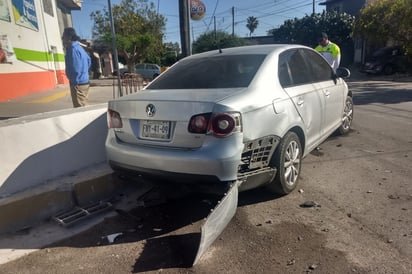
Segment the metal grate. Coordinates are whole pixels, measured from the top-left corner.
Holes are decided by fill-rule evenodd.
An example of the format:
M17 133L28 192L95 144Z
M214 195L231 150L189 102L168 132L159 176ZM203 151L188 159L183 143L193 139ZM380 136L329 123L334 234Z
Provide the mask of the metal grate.
M85 207L81 207L77 206L70 210L66 212L61 213L53 217L53 219L61 225L64 226L68 226L73 224L79 221L92 216L96 214L107 210L112 208L114 206L109 202L104 202L100 201L100 202Z

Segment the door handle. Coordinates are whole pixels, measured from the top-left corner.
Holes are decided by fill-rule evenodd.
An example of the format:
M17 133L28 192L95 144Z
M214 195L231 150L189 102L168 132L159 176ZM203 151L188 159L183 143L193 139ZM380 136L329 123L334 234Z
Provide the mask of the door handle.
M303 97L299 97L298 96L297 105L300 106L304 104L304 100Z
M330 91L326 90L324 90L325 97L326 95L328 97L330 95Z

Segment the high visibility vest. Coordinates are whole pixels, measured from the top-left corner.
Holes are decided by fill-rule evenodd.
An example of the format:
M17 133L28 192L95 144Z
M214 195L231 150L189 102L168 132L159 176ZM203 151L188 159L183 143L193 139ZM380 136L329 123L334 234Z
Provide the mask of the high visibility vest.
M325 46L318 45L315 49L315 50L319 52L331 66L335 71L338 67L339 67L341 54L339 46L329 41L329 43Z

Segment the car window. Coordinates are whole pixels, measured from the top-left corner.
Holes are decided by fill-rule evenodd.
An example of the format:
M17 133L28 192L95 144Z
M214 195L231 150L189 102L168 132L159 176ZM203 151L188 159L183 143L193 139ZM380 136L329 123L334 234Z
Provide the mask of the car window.
M300 51L296 50L297 49L292 49L280 54L279 64L278 65L279 73L282 73L282 78L283 84L293 86L306 84L311 83L310 76L308 72L308 68L304 59Z
M147 69L154 70L157 68L153 65L151 64L148 64L147 67Z
M288 52L281 53L279 57L278 68L278 76L280 83L282 87L288 87L292 85L291 74L288 62L287 61L291 52L292 51L288 51Z
M396 48L392 50L392 56L400 55L400 50Z
M300 50L307 61L307 64L309 68L308 72L307 72L310 77L312 82L320 82L324 81L331 80L333 75L333 71L329 64L328 64L324 58L317 53L311 50L303 49Z
M144 64L137 64L136 67L136 69L144 69Z
M225 88L248 87L266 56L267 55L254 54L252 55L217 55L212 57L208 57L182 60L162 75L162 77L151 83L146 89L197 89L220 88Z

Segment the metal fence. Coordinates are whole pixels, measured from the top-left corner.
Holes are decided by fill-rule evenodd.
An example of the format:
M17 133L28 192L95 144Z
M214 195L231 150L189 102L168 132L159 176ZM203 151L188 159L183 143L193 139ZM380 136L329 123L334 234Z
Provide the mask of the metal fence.
M138 74L134 73L127 73L123 75L121 80L122 90L123 95L125 95L137 92L142 89L143 89L144 85L144 80L142 76Z

